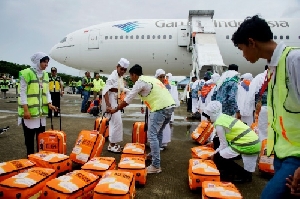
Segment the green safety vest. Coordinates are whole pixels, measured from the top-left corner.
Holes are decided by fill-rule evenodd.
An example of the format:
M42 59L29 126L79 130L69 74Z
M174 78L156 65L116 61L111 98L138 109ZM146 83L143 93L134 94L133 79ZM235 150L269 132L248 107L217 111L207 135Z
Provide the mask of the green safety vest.
M76 87L77 83L76 81L72 81L72 84L70 84L74 87Z
M218 126L217 125L225 127L231 130L229 131L231 132L225 133L225 134L228 145L235 151L241 154L246 154L250 155L253 154L257 154L260 152L261 148L261 143L257 134L248 126L242 122L242 121L230 116L225 114L221 114L217 119L214 124L214 126Z
M92 79L90 78L84 77L86 85L87 83L91 83L92 81ZM84 90L89 91L91 90L91 86L86 86L85 85Z
M104 83L102 79L96 80L98 79L94 79L93 82L94 86L93 90L97 92L98 92L103 89L105 84Z
M270 81L268 85L267 109L268 111L268 135L267 150L267 154L269 157L274 150L277 157L281 159L292 156L300 157L300 144L299 127L298 123L300 120L300 108L297 101L297 97L293 97L293 93L289 92L287 84L289 83L288 77L286 74L286 59L290 51L296 48L290 47L286 47L283 52L279 60L278 66L276 68L276 76L274 77L274 81ZM269 71L268 76L269 80L271 77L271 71Z
M47 94L49 91L49 77L47 73L43 71L42 83L42 87L41 89L40 83L36 74L32 69L28 68L19 72L19 78L20 80L22 76L27 84L27 94L26 92L27 97L28 107L31 117L32 118L36 118L42 116L47 116L48 114L48 107ZM19 117L23 117L24 116L24 112L23 105L21 105L21 100L19 95L18 100L18 113ZM20 92L20 86L19 88L19 94Z
M9 89L9 81L8 80L4 81L5 80L0 80L0 88L3 89Z
M83 86L82 85L82 81L80 80L78 81L76 86L79 87Z
M153 112L175 105L175 102L171 95L162 82L157 79L153 77L145 76L141 75L138 79L152 85L152 88L150 92L147 96L143 97L144 96L139 95L142 100L149 109L152 113Z

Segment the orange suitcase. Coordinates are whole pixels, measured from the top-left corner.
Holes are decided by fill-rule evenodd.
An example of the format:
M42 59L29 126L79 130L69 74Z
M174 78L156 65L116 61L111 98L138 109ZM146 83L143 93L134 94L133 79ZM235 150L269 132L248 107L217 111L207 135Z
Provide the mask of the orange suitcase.
M111 118L112 117L108 118L104 117L105 113L103 113L102 117L98 117L95 121L94 126L94 130L101 132L99 133L101 134L106 138L110 137L109 136L109 122Z
M60 124L60 130L53 130L53 126L52 117L51 115L51 130L46 131L38 135L39 151L51 151L57 153L65 154L67 153L66 140L66 135L64 131L61 131L61 115L59 112Z
M146 144L147 142L147 132L145 128L145 122L134 122L133 126L132 135L132 141L133 143L137 143Z
M129 172L118 171L110 170L111 171L106 171L95 188L94 190L94 194L93 199L134 199L136 190L135 189L135 182L133 174Z
M188 176L189 178L189 186L191 190L195 190L202 187L202 182L207 181L220 181L220 174L216 166L212 160L192 159L190 159L189 162Z
M6 162L4 162L0 163L0 182L17 174L24 171L25 170L31 168L35 166L35 163L27 159L20 159L18 160L14 160Z
M16 175L9 178L1 182L0 183L0 199L36 199L40 197L42 189L46 184L49 181L55 178L55 170L53 169L42 168L38 167L34 167Z
M201 121L201 122L198 126L193 132L191 135L192 139L199 143L199 144L204 145L206 141L207 141L214 129L213 125L209 122L205 120L203 121Z
M99 176L93 174L82 170L76 170L72 172L71 172L47 182L45 187L43 188L41 196L41 199L79 199L77 198L84 199L91 199L93 195L93 190L97 184L99 180Z
M133 173L135 178L135 181L137 184L144 185L146 184L146 179L147 173L146 169L145 160L144 158L136 157L123 157L125 158L121 158L120 162L118 165L118 170L121 171L125 171Z
M76 141L75 146L72 151L70 155L70 159L75 162L82 165L89 161L91 159L95 157L99 157L102 151L103 147L105 143L105 139L102 134L101 135L98 131L92 130L94 131L86 130L82 130L79 134L78 138Z
M122 153L121 158L126 157L140 157L145 159L146 157L146 153L145 146L144 144L136 143L127 143L124 147Z
M195 147L191 148L192 154L192 158L195 158L206 159L215 153L215 150L213 148L205 146L197 146L199 147Z
M217 199L242 199L242 197L239 191L235 186L235 185L230 182L224 182L210 181L206 181L202 183L202 199L212 199L210 198Z
M81 169L88 172L92 173L101 177L102 177L103 173L108 170L115 170L116 168L116 162L115 158L111 157L95 157L93 158L82 166Z
M273 164L274 158L274 154L272 154L269 158L267 155L267 139L266 139L262 141L262 146L260 154L259 159L258 167L261 172L263 172L273 174L275 173Z
M63 154L54 153L54 152L45 151L41 151L39 152L34 154L30 154L28 157L28 159L35 162L38 167L40 167L54 169L56 170L55 174L58 175L65 174L63 173L70 172L72 169L72 163L68 156Z

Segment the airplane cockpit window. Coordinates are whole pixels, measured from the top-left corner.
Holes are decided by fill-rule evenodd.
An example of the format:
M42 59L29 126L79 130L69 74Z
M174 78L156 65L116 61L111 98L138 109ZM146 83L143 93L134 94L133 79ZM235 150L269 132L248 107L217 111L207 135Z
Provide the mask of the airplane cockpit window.
M118 36L115 36L115 39L118 39Z
M166 35L163 35L163 39L166 39Z
M159 36L158 34L157 39L160 39L160 35Z
M67 37L65 37L59 42L62 43L66 42Z
M274 39L277 39L277 36L275 34Z
M169 35L169 39L172 39L172 35Z
M144 39L144 35L143 36L142 34L141 39Z
M105 40L109 39L108 38L108 36L105 36Z
M152 38L155 39L155 35L153 35Z
M120 39L123 39L123 36L120 36Z
M147 39L150 39L150 35L147 35Z
M283 39L283 36L280 36L280 39Z
M139 35L136 35L136 39L139 39Z
M227 34L226 39L229 39L229 35L228 36Z
M289 39L289 36L287 34L286 39Z

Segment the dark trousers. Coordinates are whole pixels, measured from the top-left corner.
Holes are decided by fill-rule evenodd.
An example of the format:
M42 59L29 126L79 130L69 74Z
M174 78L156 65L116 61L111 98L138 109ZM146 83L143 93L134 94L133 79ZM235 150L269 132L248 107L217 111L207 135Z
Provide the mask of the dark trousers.
M190 95L190 98L187 98L187 112L191 112L192 110L192 99Z
M59 108L60 108L60 92L51 92L50 95L51 93L52 105ZM48 115L50 118L52 114L52 110L50 109L48 109ZM54 112L54 116L56 117L58 116L58 112Z
M36 135L37 152L39 151L38 135L43 132L45 132L45 126L40 125L40 127L38 128L33 129L29 129L25 124L23 118L22 120L22 124L24 133L25 143L27 151L27 156L31 154L34 154L34 138Z

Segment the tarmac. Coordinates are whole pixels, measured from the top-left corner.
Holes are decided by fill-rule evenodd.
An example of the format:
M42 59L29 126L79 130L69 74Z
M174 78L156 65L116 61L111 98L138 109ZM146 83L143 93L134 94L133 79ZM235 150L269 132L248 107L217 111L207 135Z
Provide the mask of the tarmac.
M198 121L187 119L189 113L186 112L186 104L182 103L181 106L175 109L175 120L172 126L172 140L164 151L161 152L161 162L162 172L158 174L148 174L145 187L137 187L136 198L151 199L192 199L201 198L201 190L191 191L188 184L188 163L191 158L191 148L198 145L192 140L190 135L199 123ZM16 159L27 158L22 127L17 125L17 101L15 89L11 89L7 94L7 99L0 98L0 128L10 126L9 130L0 136L0 162L3 162ZM80 108L82 100L79 95L65 94L61 99L62 125L62 130L66 132L67 136L67 156L71 153L78 135L81 130L93 130L95 117L85 113L80 113ZM126 113L122 114L124 134L124 141L120 144L123 146L131 141L132 126L135 121L144 121L144 115L140 113L141 102L137 97L132 104L124 109ZM250 183L236 184L244 199L255 199L259 198L262 191L268 180L269 179L257 170L253 175L253 181ZM103 149L101 156L115 157L118 163L120 159L120 154L111 153L107 151L108 140ZM59 129L59 118L53 118L54 129ZM47 119L47 124L46 129L50 129L50 119ZM151 150L147 147L147 152Z

